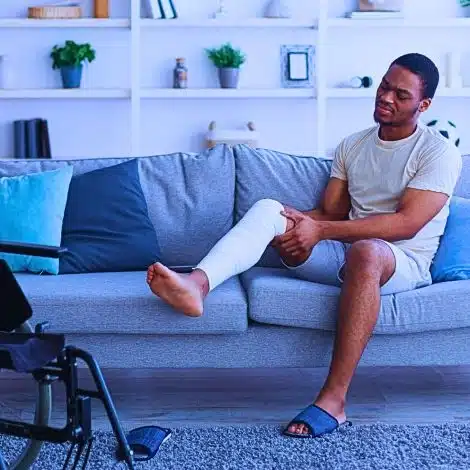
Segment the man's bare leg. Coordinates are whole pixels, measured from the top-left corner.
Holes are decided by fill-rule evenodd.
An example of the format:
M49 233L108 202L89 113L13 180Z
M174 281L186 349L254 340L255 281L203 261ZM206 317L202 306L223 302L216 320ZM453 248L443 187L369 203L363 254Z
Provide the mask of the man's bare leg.
M152 292L177 310L182 312L187 315L197 317L202 315L203 311L203 302L209 291L209 278L203 269L195 269L191 274L184 274L176 273L160 263L155 263L148 268L147 273L147 282ZM292 229L295 223L290 219L286 219L285 227L285 231ZM272 240L267 240L267 243L260 249L264 250ZM280 213L283 207L279 204L280 208L279 213L280 217L284 217ZM244 251L244 246L242 245L236 248ZM256 231L252 237L257 236Z
M313 403L336 417L340 424L346 421L345 409L346 397L354 372L376 324L380 307L380 287L388 281L394 272L395 268L395 258L393 253L387 245L379 241L365 240L353 244L347 255L344 276L344 282L340 296L338 320L332 359L328 376L322 389ZM289 427L291 433L308 434L308 428L302 424L296 424Z

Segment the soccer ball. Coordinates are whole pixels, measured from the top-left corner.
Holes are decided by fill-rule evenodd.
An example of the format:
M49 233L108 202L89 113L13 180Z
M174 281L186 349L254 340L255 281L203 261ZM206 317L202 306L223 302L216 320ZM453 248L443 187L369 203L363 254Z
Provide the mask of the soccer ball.
M453 142L455 146L459 147L460 141L460 137L459 137L455 123L449 120L435 119L427 123L427 126L433 128L443 136Z

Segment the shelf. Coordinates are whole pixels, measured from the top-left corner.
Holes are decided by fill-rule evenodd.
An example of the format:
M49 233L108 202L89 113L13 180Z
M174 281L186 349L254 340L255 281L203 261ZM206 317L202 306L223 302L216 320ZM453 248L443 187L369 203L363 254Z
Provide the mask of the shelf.
M370 98L375 96L376 92L376 88L368 89L361 89L339 88L328 88L326 91L326 96L329 98Z
M90 89L82 88L80 89L0 89L0 99L97 99L126 98L130 98L130 90L126 89Z
M465 87L463 88L457 88L453 89L447 88L438 88L436 92L436 96L441 97L452 97L457 98L466 97L470 97L470 87Z
M248 89L241 88L235 89L218 89L220 88L194 89L148 88L141 90L141 98L148 98L171 99L234 99L257 98L281 98L286 99L311 98L315 98L315 91L309 88L305 89Z
M326 96L329 98L350 98L354 99L367 98L374 98L376 94L376 88L364 89L333 88L327 89ZM451 89L442 87L444 88L437 88L435 96L438 97L450 97L459 98L470 97L470 87L460 88Z
M126 28L130 26L130 20L126 18L120 19L101 19L91 18L69 19L38 19L20 18L6 19L0 19L0 28L71 28Z
M141 89L140 94L142 98L169 99L232 99L255 98L276 98L293 99L304 98L311 99L315 97L315 93L313 89L219 89L220 88L192 89L152 88ZM99 99L128 98L132 95L129 89L92 89L83 88L79 89L0 89L0 99Z
M440 28L438 29L453 27L451 28L470 27L470 18L450 18L422 20L404 19L360 19L338 18L329 18L327 22L328 27L354 28L381 27L395 27L418 28Z
M171 28L175 27L184 28L225 28L229 27L236 28L307 28L314 29L317 27L316 23L308 22L299 20L289 19L250 18L228 19L203 19L196 21L187 20L178 18L179 19L142 19L141 22L142 27L151 28Z

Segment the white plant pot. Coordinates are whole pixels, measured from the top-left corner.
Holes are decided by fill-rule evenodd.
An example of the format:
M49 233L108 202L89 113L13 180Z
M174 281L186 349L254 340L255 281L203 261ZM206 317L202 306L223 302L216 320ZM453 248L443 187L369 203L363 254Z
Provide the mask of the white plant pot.
M289 0L270 0L266 6L264 17L268 18L291 18L292 14L291 9L289 5Z

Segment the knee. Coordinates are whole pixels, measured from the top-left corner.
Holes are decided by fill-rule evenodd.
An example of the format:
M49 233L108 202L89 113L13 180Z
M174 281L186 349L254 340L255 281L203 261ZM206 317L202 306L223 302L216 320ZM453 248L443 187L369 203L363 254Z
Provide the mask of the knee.
M272 199L266 198L264 198L257 201L253 204L252 208L258 208L264 212L274 212L278 213L284 209L284 207L279 201Z
M386 248L382 243L374 240L362 240L353 243L346 255L346 270L350 272L362 272L366 271L372 273L376 272L379 276L382 268L382 260L384 256L383 250Z

